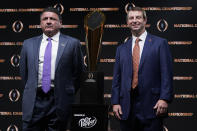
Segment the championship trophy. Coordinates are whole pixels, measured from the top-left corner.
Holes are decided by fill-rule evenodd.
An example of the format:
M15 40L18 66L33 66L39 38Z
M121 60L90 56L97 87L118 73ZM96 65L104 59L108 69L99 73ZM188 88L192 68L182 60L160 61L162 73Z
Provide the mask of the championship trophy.
M71 131L103 131L107 131L108 119L108 106L104 104L104 73L102 72L98 72L97 69L97 64L99 60L99 54L101 49L103 28L104 24L105 18L104 14L98 11L96 11L89 13L85 18L85 29L86 35L85 40L86 46L87 62L86 60L88 70L84 73L83 74L80 81L80 89L79 93L80 99L80 103L78 104L73 104L72 114Z
M99 59L100 49L101 51L102 39L103 30L105 19L105 17L103 13L99 11L92 11L94 12L90 12L85 18L84 23L86 35L85 39L87 58L87 65L88 71L83 74L80 92L80 102L83 103L93 104L97 103L98 104L102 104L104 101L103 94L104 96L104 73L102 72L98 72L97 70L97 66Z

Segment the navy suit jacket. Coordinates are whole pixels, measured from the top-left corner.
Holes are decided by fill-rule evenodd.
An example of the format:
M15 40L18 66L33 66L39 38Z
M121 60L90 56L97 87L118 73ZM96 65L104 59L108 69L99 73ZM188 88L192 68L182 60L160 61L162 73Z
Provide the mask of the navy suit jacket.
M79 40L76 39L69 36L64 35L60 33L58 49L55 68L55 75L54 82L55 86L54 90L55 104L58 117L59 118L66 121L68 118L69 113L71 109L71 104L74 100L75 89L79 87L79 77L83 70L83 56L81 50L81 46ZM26 121L31 121L34 106L36 95L38 83L38 71L39 63L38 65L39 53L40 46L42 39L42 34L41 36L37 36L26 40L23 43L23 47L21 51L20 60L20 72L22 79L25 88L24 89L22 103L23 120Z
M141 116L142 116L146 119L151 118L155 118L156 116L155 112L153 108L158 100L161 99L165 100L169 102L173 99L172 86L173 79L172 68L172 59L167 40L150 34L148 33L145 41L143 50L140 61L138 76L138 85L140 101L140 106L141 108L139 112ZM114 104L120 104L123 112L122 119L125 120L128 118L130 111L130 104L132 79L132 68L133 70L132 63L132 39L130 39L125 43L120 45L117 49L116 53L113 78L112 87L112 95L111 102L114 106Z

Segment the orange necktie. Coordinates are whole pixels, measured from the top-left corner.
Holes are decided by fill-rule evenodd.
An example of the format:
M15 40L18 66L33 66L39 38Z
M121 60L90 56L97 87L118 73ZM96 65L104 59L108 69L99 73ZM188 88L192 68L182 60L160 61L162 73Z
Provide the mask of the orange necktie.
M133 50L133 54L132 58L133 64L133 77L132 84L132 88L135 89L138 84L138 72L139 68L140 54L140 50L139 43L140 39L138 37L135 42L135 44Z

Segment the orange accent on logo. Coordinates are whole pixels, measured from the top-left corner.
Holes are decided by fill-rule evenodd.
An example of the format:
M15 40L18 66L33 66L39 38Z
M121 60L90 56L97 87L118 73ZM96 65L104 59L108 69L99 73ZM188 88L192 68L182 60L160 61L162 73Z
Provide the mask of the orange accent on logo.
M3 13L10 12L42 12L43 10L43 8L31 8L23 9L25 8L22 8L18 9L0 9L0 12L5 12Z
M181 112L179 113L168 113L169 116L174 117L174 116L181 117L188 116L189 117L194 115L194 113L185 113Z
M16 46L20 46L24 43L22 42L0 42L0 46L14 46L12 45Z
M119 8L70 8L70 12L79 11L77 12L86 11L119 11Z
M104 94L104 98L111 98L111 94Z
M189 99L196 99L197 97L197 95L195 94L175 94L174 97L175 98Z
M60 27L65 28L78 28L78 25L63 25Z
M168 44L171 45L191 45L192 43L192 41L169 41Z
M142 9L152 11L162 11L160 10L165 11L173 11L180 10L178 11L183 10L192 10L192 7L145 7Z
M19 76L0 76L0 80L21 80L21 77Z
M179 63L193 63L197 62L197 59L174 59L174 62Z
M174 28L192 28L197 27L197 24L174 24Z
M1 94L0 92L0 97L1 99L4 95L5 94Z
M5 61L5 59L0 59L0 63L4 63Z
M115 59L100 59L100 62L103 63L111 63L115 62Z
M105 75L104 80L112 80L114 78L111 76L106 76Z
M6 29L8 27L5 25L0 25L0 29Z
M194 78L191 76L185 76L187 77L183 76L175 76L174 75L173 80L192 80Z

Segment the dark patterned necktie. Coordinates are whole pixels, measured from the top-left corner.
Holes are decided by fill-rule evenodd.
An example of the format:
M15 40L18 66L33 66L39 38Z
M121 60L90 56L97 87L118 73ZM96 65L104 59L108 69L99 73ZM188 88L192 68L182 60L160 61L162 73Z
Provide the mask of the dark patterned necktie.
M42 90L46 93L50 90L51 86L50 88L51 84L51 53L52 45L51 38L46 39L48 40L48 42L47 46L45 50L44 59L43 67L42 82Z
M133 64L133 77L132 84L132 88L135 89L138 84L138 72L139 68L140 56L140 50L139 43L140 39L138 37L135 42L135 44L133 50L133 54L132 58Z

